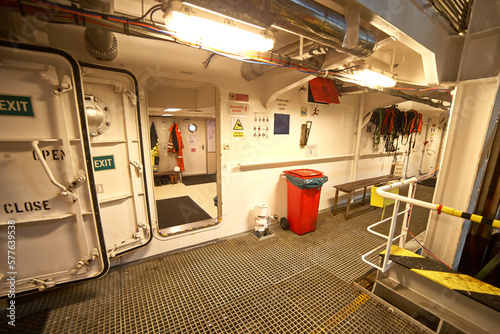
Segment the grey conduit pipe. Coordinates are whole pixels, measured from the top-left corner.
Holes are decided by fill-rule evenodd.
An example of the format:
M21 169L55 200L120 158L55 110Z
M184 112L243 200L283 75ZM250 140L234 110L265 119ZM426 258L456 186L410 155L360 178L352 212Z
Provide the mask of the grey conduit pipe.
M303 44L302 67L309 68L315 70L322 67L325 59L325 54L330 51L328 47L321 46L317 43L310 41L308 41ZM250 81L259 77L271 70L276 69L276 67L251 63L243 63L241 67L241 74L245 80ZM276 53L294 58L298 56L300 52L300 42L296 42L274 51Z

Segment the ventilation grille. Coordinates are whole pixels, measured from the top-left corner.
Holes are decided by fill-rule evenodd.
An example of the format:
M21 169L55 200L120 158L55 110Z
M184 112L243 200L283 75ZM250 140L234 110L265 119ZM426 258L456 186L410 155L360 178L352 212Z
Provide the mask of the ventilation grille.
M466 33L468 26L473 0L431 0L430 2L435 9L439 12L449 21L451 26L457 33L462 34Z

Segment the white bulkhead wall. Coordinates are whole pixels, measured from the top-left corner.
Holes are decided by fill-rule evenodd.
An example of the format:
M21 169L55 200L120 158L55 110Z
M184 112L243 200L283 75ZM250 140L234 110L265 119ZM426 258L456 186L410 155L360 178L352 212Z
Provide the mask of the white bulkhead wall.
M264 77L251 82L245 81L240 74L241 62L218 56L213 58L207 69L201 65L209 56L208 52L166 42L138 38L115 33L118 40L118 57L112 62L100 62L91 57L86 50L83 37L83 28L74 26L60 26L48 25L40 28L47 32L51 46L67 51L80 61L127 69L137 77L140 83L143 120L143 133L146 138L149 131L146 103L148 90L165 79L195 81L214 84L218 88L220 109L218 125L221 131L220 145L229 144L229 150L221 150L222 197L223 209L222 223L215 227L173 237L166 241L154 240L153 244L132 255L129 259L135 259L249 230L253 227L253 209L256 203L268 202L274 215L286 216L286 180L281 177L282 170L297 168L313 168L323 171L331 179L323 187L321 196L320 209L331 207L333 202L333 185L359 178L388 174L390 170L392 157L365 157L359 160L356 170L352 171L353 159L343 159L333 162L329 158L354 154L358 122L358 118L372 108L387 106L402 100L387 96L373 98L366 96L360 109L361 95L342 97L340 105L320 106L319 116L300 117L300 110L304 99L297 91L308 78L303 74L289 69L281 69L267 73ZM227 109L229 92L249 94L250 114L254 111L272 114L280 109L275 104L275 98L289 101L284 113L289 113L291 121L290 135L277 135L262 145L251 139L236 140L231 138L231 117ZM259 162L272 162L305 160L305 150L298 147L300 123L310 119L313 123L309 144L317 144L317 157L306 159L328 158L313 164L292 163L292 165L243 171L238 165ZM380 148L371 148L370 142L365 151L361 146L361 154L379 154ZM365 139L371 140L369 134L364 133L361 142L365 146ZM287 85L291 89L275 94ZM306 104L310 115L314 106ZM150 163L149 154L144 161Z
M474 188L481 161L481 157L489 148L485 147L486 135L492 121L494 125L500 106L499 83L498 78L486 78L460 83L457 87L457 94L452 109L450 120L448 136L442 159L441 168L436 187L433 202L454 208L461 211L471 212L475 206L474 199L478 190ZM434 211L430 213L428 231L424 243L446 263L457 265L462 249L465 236L464 231L468 231L469 222L459 218L443 214L439 215Z
M221 131L220 146L229 145L229 150L221 149L221 165L223 214L221 223L214 227L172 237L166 240L154 239L152 243L140 250L124 257L129 261L196 244L250 230L254 225L253 210L256 204L267 202L273 215L286 216L286 179L281 176L284 169L309 168L321 170L330 178L322 189L320 210L333 206L334 185L350 181L353 158L331 162L329 158L354 154L355 142L359 111L359 95L342 97L340 105L318 105L319 115L311 116L316 105L306 103L306 91L299 91L301 84L280 95L278 99L288 101L284 107L275 102L268 102L268 97L275 92L267 90L266 80L246 81L240 75L241 62L217 56L213 58L207 69L202 64L210 54L204 51L170 43L116 34L119 47L118 57L113 62L98 62L86 52L83 37L83 28L70 26L63 30L58 27L46 27L51 46L65 50L81 61L122 68L132 72L140 81L143 134L148 142L149 124L146 105L148 90L166 79L175 79L215 84L219 92L220 114L217 121ZM232 139L232 117L228 112L229 92L248 94L250 98L246 126L253 125L252 117L254 112L270 114L281 113L290 115L290 135L272 135L270 139L259 141L251 138L251 131L246 131L244 139ZM359 177L389 174L392 158L363 159L363 168L367 173L360 173ZM306 157L306 149L299 148L300 125L309 119L313 123L308 145L316 145L316 157ZM242 170L239 165L258 163L282 162L295 161L272 169L267 167ZM276 74L298 76L296 72L285 68L268 73L271 77ZM303 105L308 108L308 117L300 116L300 109ZM309 164L306 159L328 158L318 163ZM146 141L146 163L150 164ZM398 102L392 98L383 103ZM152 169L147 165L146 172ZM303 80L306 75L299 75Z
M380 28L393 29L395 38L404 42L409 37L432 52L436 63L440 82L457 83L455 100L450 114L448 134L443 144L441 166L433 202L449 206L462 211L473 211L480 181L478 165L484 155L486 134L495 122L500 102L498 79L500 67L498 60L498 48L500 44L499 20L500 8L498 1L484 0L475 0L473 4L467 33L461 36L449 31L446 21L432 15L432 7L425 7L425 2L394 0L384 2L380 1L357 0L362 4L379 16L371 23ZM424 243L435 255L456 268L460 259L469 223L461 219L432 212L429 218L429 222ZM424 63L432 60L423 56Z

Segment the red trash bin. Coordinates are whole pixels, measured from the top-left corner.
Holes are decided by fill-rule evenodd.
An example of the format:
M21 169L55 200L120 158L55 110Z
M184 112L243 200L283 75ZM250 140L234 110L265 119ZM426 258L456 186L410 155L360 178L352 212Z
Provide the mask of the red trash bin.
M320 171L309 169L296 169L298 170L283 171L287 176L288 207L287 211L288 215L289 228L298 235L302 235L315 230L318 213L320 194L322 185L328 178ZM320 178L312 182L304 180Z

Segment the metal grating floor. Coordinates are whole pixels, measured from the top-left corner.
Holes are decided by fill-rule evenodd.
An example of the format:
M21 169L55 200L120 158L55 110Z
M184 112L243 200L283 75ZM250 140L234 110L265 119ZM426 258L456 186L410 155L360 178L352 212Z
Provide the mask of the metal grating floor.
M341 214L333 216L330 210L320 213L315 232L299 236L290 231L282 231L277 223L271 227L276 236L259 241L249 232L199 247L138 262L115 267L104 278L16 299L17 326L29 324L22 333L427 333L421 327L353 286L352 281L371 269L359 259L361 254L382 243L381 239L366 233L366 226L380 220L382 209L377 209L346 221ZM410 229L415 236L425 229L428 213L415 208ZM427 200L432 198L433 188L419 185L416 198ZM9 329L1 324L0 333L4 333Z

